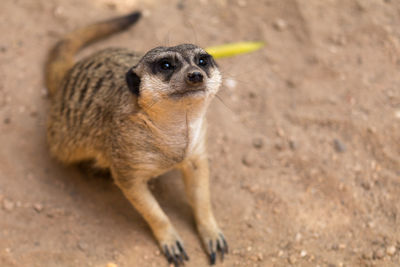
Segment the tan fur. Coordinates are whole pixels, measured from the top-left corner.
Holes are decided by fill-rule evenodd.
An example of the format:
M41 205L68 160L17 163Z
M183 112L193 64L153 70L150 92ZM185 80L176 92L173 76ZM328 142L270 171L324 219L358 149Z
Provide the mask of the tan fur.
M105 23L100 23L74 32L51 52L47 66L47 84L52 94L47 134L49 146L53 155L66 164L87 160L95 160L97 166L110 169L116 183L135 208L140 212L150 226L161 248L169 260L177 265L180 257L185 257L182 240L146 185L149 180L175 168L180 169L183 173L186 191L192 207L200 236L211 262L215 263L215 253L219 250L222 254L227 252L227 246L221 231L218 227L211 209L209 186L209 172L205 145L206 133L205 113L209 104L218 90L221 80L219 71L211 58L207 68L202 68L195 62L197 55L205 55L205 51L193 45L183 45L170 48L155 48L143 56L125 49L106 49L80 61L71 68L73 54L86 42L111 33L121 27L112 27L107 24L115 24L116 19ZM181 67L170 77L164 71L154 72L154 66L158 66L159 57L172 57L179 61ZM127 79L132 76L140 78L139 93L134 92ZM205 81L192 83L188 77L194 70L203 74ZM73 39L85 35L81 41ZM100 34L95 34L100 24Z
M127 16L122 17L103 22L100 22L74 31L70 33L57 43L50 52L46 61L45 74L46 85L49 91L50 95L54 94L68 70L71 69L74 63L74 55L84 46L92 42L108 36L116 32L124 30L133 23L140 17L140 13L135 12Z

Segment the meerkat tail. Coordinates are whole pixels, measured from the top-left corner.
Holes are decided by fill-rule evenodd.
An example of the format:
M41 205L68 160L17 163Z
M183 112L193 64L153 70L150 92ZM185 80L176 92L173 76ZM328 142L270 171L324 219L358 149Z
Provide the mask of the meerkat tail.
M73 65L74 63L74 56L81 48L90 43L109 36L120 31L124 30L139 20L141 13L137 11L128 15L97 23L74 31L68 34L53 47L48 56L45 68L45 81L50 95L54 95L64 76Z

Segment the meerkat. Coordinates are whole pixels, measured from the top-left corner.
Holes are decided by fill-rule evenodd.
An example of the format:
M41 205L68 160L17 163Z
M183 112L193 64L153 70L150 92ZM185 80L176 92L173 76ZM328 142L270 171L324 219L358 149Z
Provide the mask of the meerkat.
M181 170L188 199L193 211L199 235L210 260L210 264L215 264L218 251L222 257L228 252L227 242L214 217L210 201L209 178L209 169L206 148L206 122L205 115L210 102L219 90L221 77L218 67L213 58L204 49L192 44L186 44L170 47L157 47L143 54L120 48L111 48L100 51L75 63L74 56L85 45L123 30L138 21L141 12L135 12L129 15L98 23L73 31L56 44L48 55L45 71L45 79L51 100L47 128L47 138L50 151L57 159L66 164L89 160L94 160L97 166L110 169L114 181L126 197L147 222L167 260L177 266L189 259L185 250L183 241L157 202L148 187L148 181L173 169Z

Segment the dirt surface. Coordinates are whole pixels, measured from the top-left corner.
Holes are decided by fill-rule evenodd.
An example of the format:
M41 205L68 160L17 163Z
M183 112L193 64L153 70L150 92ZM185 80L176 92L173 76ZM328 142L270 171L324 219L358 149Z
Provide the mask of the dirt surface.
M192 42L204 47L229 42L248 40L266 40L267 47L252 54L218 60L225 78L221 91L209 110L209 154L211 169L213 208L230 245L230 253L221 266L400 266L400 2L393 0L296 0L230 1L70 0L6 0L0 5L0 266L106 266L108 262L121 266L167 266L147 225L110 179L82 172L78 168L62 166L49 156L45 138L45 125L48 103L43 81L43 66L47 51L66 32L89 23L119 15L135 9L143 9L145 17L131 29L86 49L81 56L105 47L121 46L143 51L156 46ZM151 183L153 191L183 238L191 260L186 266L207 266L207 259L200 244L179 174L172 172Z

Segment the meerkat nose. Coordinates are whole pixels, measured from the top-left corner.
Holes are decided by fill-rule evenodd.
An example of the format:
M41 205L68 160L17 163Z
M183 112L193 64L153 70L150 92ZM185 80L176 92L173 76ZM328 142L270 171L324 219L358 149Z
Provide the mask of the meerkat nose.
M187 81L191 84L198 84L203 82L203 74L201 74L201 73L197 71L192 71L194 72L189 72L187 75Z

